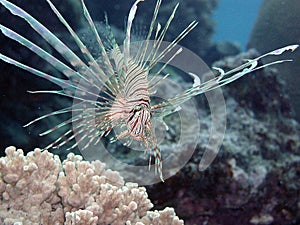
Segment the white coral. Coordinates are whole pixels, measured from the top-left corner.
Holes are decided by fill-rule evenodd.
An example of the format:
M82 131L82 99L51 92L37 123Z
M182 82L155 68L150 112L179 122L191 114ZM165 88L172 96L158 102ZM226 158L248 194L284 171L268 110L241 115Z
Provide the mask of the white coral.
M116 172L105 169L105 164L98 161L95 161L90 163L83 160L81 156L77 156L73 154L69 154L66 160L62 164L57 155L55 156L47 151L36 149L25 156L22 150L12 147L8 147L5 151L7 156L0 159L0 193L2 197L0 200L0 224L38 224L51 225L55 224L76 225L90 225L105 224L118 225L122 224L133 225L146 225L151 224L156 225L180 225L184 222L179 220L172 208L167 208L161 211L147 211L153 206L148 198L145 187L139 187L134 183L125 183L122 177Z

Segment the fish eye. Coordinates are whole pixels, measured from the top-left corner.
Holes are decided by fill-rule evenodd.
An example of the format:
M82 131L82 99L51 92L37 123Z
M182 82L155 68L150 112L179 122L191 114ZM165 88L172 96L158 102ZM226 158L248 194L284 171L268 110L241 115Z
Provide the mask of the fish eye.
M142 106L141 105L137 105L133 107L135 108L132 110L136 111L140 111L142 108Z
M142 106L141 105L137 105L133 107L131 111L131 112L135 113L140 111L142 108Z

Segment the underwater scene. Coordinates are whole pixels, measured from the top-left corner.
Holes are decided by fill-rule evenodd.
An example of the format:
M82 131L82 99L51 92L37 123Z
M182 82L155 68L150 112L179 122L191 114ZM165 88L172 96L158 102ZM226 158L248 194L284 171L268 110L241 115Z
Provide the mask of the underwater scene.
M72 225L300 225L300 219L300 23L300 0L256 0L246 1L224 0L100 0L0 0L0 213L0 224L7 225Z

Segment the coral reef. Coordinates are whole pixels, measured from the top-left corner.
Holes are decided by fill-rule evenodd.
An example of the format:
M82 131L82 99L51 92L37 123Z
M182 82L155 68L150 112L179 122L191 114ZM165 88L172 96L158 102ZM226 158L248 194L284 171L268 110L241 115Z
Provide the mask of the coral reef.
M70 225L105 224L118 225L122 224L133 225L145 225L149 224L162 225L182 225L183 221L178 218L172 208L166 208L160 211L148 211L153 206L148 198L145 187L139 187L134 183L125 183L122 177L118 173L105 168L105 164L98 161L89 162L83 161L81 156L70 153L65 161L61 162L58 156L52 154L47 151L43 151L36 149L24 156L23 150L13 147L9 147L5 149L6 157L0 158L0 222L5 225L14 224L35 225L42 224L46 225L61 224Z
M262 4L248 43L248 48L256 48L261 54L275 48L289 44L295 43L299 43L300 31L299 25L300 21L300 2L297 0L264 0ZM299 62L294 62L293 64L276 66L281 74L282 78L286 81L288 94L290 95L291 103L294 107L296 119L300 122L300 80L298 79L300 72L300 66ZM300 52L296 52L290 57L298 61L300 57Z
M24 157L23 151L10 147L6 150L7 156L0 159L0 223L5 224L117 224L137 225L148 224L184 224L175 214L173 209L165 206L173 206L180 217L185 219L186 224L209 224L213 225L240 224L300 224L300 203L299 199L300 179L300 149L299 124L292 118L290 100L285 91L285 85L282 79L283 75L272 69L267 69L243 78L238 82L224 88L227 104L228 125L223 146L217 158L205 172L198 172L198 165L208 140L211 119L204 102L198 115L201 115L201 137L193 157L182 170L163 184L152 185L147 191L150 197L155 203L155 211L149 211L152 205L147 196L145 189L132 183L125 183L117 173L104 168L104 164L97 161L90 163L83 161L81 157L70 154L62 164L58 157L46 151L42 152L38 149ZM69 102L53 95L53 100L43 95L28 95L25 90L51 89L48 83L17 69L1 64L0 71L9 71L6 76L0 76L0 94L6 98L0 103L0 126L2 145L16 143L28 146L46 145L50 141L35 138L42 127L33 126L25 130L22 125L30 120L62 106L67 107ZM212 25L209 18L210 12L217 1L193 1L199 7L189 7L190 0L182 2L175 20L175 25L183 26L200 12L204 20L189 37L184 44L198 53L207 56ZM112 0L108 5L101 1L94 9L107 9L111 25L128 14L130 3ZM163 159L171 153L179 158L186 153L183 149L176 149L172 143L176 141L177 133L171 133L181 128L176 120L170 120L169 143L162 145ZM1 39L0 44L26 64L44 67L44 63L29 53ZM241 64L242 60L255 57L258 53L252 50L244 54L228 58L214 65L225 69L231 69ZM154 5L150 0L140 5L143 17L150 17ZM170 4L165 1L162 10L162 17L168 17ZM262 40L272 43L264 35L257 40L267 46ZM171 35L179 32L180 28L176 26L171 31ZM47 128L47 122L52 123L58 118L52 118L41 126ZM137 32L143 34L143 27L136 27ZM292 64L281 65L286 71ZM197 101L202 102L204 96L198 96ZM226 45L226 51L236 49ZM219 47L215 52L222 52L223 46ZM24 77L17 79L19 73ZM111 152L119 150L116 146ZM184 84L184 79L177 82ZM14 21L6 21L15 25ZM288 25L298 25L292 22ZM212 56L211 61L217 59ZM32 103L26 102L30 98ZM52 104L43 104L47 101Z

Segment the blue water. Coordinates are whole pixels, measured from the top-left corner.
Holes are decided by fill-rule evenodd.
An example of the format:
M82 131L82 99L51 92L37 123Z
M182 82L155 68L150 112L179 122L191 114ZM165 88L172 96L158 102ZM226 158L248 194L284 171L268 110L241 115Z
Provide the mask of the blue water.
M261 4L263 0L220 0L219 3L218 8L215 10L214 17L216 25L215 33L213 37L213 41L230 41L239 43L243 50L247 44L248 40Z

